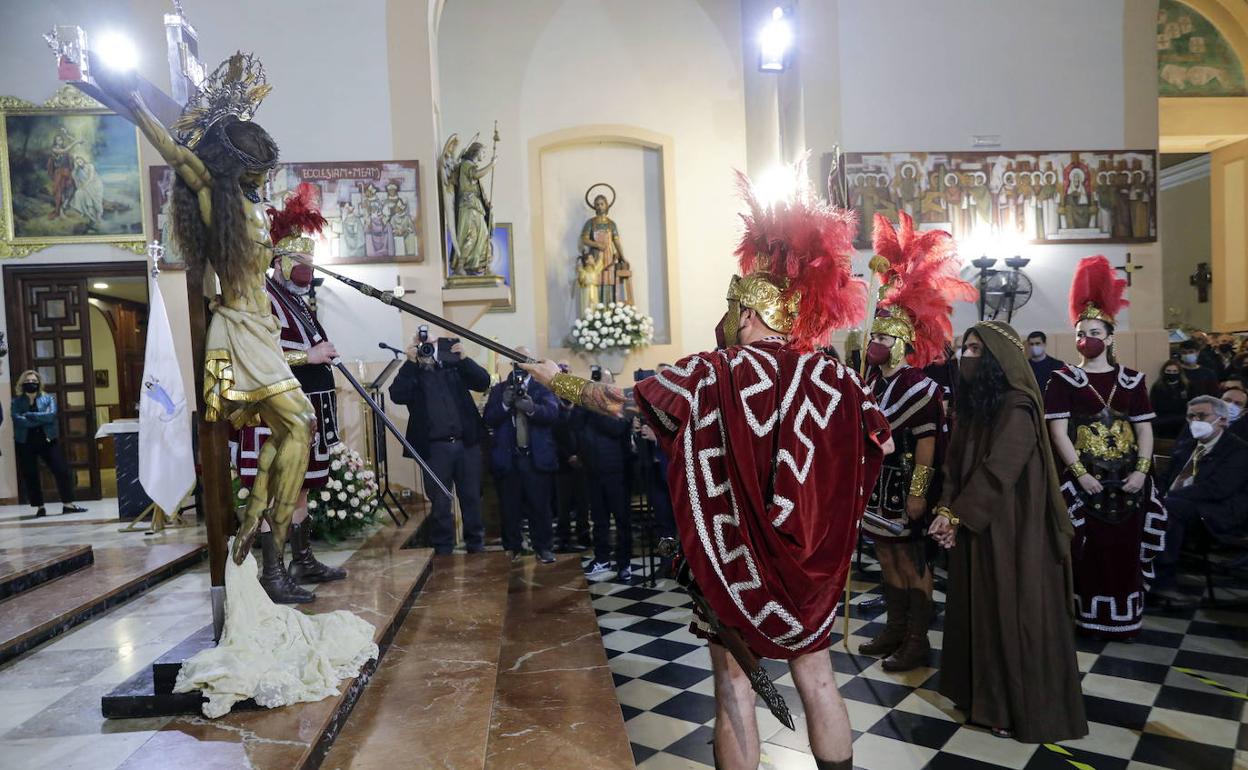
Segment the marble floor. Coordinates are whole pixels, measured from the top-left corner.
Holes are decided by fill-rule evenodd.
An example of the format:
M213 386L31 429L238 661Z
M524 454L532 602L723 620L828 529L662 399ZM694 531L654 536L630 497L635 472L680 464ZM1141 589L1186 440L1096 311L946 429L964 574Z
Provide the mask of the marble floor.
M1242 770L1248 762L1248 612L1189 610L1146 616L1144 633L1132 644L1080 641L1078 655L1091 733L1085 738L1056 745L1021 744L962 724L963 716L935 691L943 615L933 623L933 666L896 675L881 670L878 659L846 653L839 619L831 653L855 737L855 767L864 770L950 769L1083 770ZM590 587L637 765L642 770L710 770L710 740L714 714L709 660L705 646L688 632L689 598L668 579L652 587L622 584L604 578ZM765 770L813 770L814 764L800 719L797 733L787 730L763 708L758 709ZM850 623L850 650L855 650L882 629L878 610L854 611ZM766 666L795 714L802 708L785 664L767 660ZM876 597L878 584L866 580L853 582L854 605ZM633 574L645 573L639 560Z
M60 770L111 770L120 766L168 722L167 718L109 721L100 715L100 697L146 666L173 646L212 619L208 596L209 578L205 562L0 667L0 768L56 768ZM194 527L153 535L120 532L115 499L84 503L87 513L59 516L55 505L46 519L27 520L31 510L25 506L0 506L0 547L87 543L100 548L142 547L148 543L203 543L203 530ZM363 538L345 542L335 549L318 548L318 556L327 563L339 566L363 543Z

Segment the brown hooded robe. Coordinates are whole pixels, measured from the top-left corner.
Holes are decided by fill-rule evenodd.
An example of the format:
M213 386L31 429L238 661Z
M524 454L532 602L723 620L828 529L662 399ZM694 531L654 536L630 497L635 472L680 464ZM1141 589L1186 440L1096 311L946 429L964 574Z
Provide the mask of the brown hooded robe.
M1053 742L1081 737L1088 733L1074 643L1069 554L1071 525L1058 487L1056 469L1044 422L1042 398L1026 360L1018 333L1002 322L980 322L973 329L1004 369L1010 386L996 414L988 423L963 418L956 423L945 460L942 502L962 520L949 556L949 573L939 691L967 712L970 723L1011 729L1020 742Z

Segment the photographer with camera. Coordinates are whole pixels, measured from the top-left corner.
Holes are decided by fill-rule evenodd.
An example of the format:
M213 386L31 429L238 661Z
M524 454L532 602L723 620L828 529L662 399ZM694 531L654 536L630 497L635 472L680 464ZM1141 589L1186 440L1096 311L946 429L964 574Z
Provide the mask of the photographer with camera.
M611 522L613 517L616 525L615 567L618 580L628 583L631 579L632 535L627 470L631 456L631 420L603 415L578 407L573 416L573 422L580 444L579 456L585 468L593 527L594 555L585 571L589 577L610 570L612 565ZM591 368L591 381L611 385L615 380L609 371L596 365Z
M502 523L503 546L515 560L520 556L522 545L522 521L528 517L533 548L540 563L554 563L551 506L553 476L560 466L553 429L559 418L559 403L553 392L539 383L517 366L513 366L511 374L491 390L484 412L486 424L495 432L491 459L495 472L501 477ZM522 347L519 352L529 355Z
M469 391L484 392L489 388L490 376L484 368L463 354L463 347L458 339L432 337L427 327L421 325L418 336L407 349L407 360L400 369L388 392L392 400L409 408L406 438L415 450L424 458L443 485L450 489L454 483L463 519L464 537L469 554L484 551L484 530L481 513L481 459L479 444L483 434L481 417ZM450 554L454 546L454 524L450 500L444 495L435 492L431 495L432 515L431 539L436 554ZM435 485L427 476L424 481L427 490Z

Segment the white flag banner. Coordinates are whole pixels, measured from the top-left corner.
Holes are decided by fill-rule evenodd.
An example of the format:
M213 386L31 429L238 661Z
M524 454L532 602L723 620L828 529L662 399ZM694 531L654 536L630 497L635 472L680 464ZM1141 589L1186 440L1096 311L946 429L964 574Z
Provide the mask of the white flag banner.
M192 490L196 479L192 442L191 419L168 317L157 280L149 278L149 316L139 413L139 481L149 497L166 513L175 513L185 495Z

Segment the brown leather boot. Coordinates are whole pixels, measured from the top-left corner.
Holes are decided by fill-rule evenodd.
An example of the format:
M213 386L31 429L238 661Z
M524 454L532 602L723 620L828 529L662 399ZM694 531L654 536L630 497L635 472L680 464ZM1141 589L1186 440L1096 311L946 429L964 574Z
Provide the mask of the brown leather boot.
M906 671L927 665L930 659L930 645L928 637L933 599L920 589L909 589L909 603L908 619L905 640L899 649L883 661L882 668L887 671L894 672Z
M311 544L311 523L307 519L297 524L292 523L290 537L292 552L292 559L287 570L294 581L302 583L319 583L345 579L347 572L344 568L331 567L318 561L312 553Z
M288 574L284 565L284 548L279 550L272 532L262 532L259 536L262 548L263 562L258 581L273 602L285 604L306 603L315 601L315 595L299 586Z
M883 632L875 639L859 647L859 654L874 656L888 656L901 647L906 637L909 597L905 589L883 584L883 590L886 606L887 620Z

